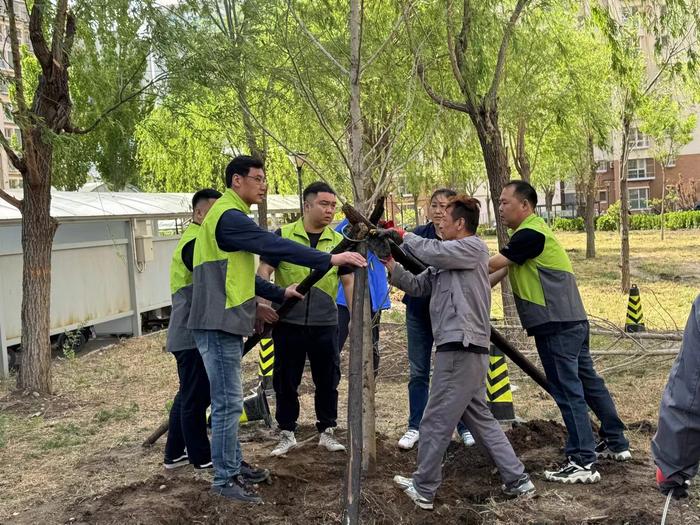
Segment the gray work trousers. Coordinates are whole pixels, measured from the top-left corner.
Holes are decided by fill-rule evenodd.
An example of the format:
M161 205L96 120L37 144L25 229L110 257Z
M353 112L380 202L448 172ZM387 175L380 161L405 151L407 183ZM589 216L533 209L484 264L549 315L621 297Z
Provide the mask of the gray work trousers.
M432 500L442 480L442 461L457 422L461 419L470 430L477 444L484 448L497 467L504 483L509 483L521 477L525 471L524 465L517 457L505 434L487 406L485 381L488 367L488 355L465 351L435 352L434 366L428 402L419 428L420 436L418 445L417 468L413 475L414 486L419 494L427 499Z

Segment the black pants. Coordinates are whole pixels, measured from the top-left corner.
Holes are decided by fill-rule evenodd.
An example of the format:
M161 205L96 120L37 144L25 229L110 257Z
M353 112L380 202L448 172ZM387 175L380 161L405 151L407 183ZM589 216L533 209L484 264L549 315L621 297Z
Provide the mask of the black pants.
M381 310L378 312L371 311L371 318L373 322L372 327L373 361L374 372L376 377L380 361L379 346L379 328L381 316ZM338 319L339 321L338 328L339 339L338 346L341 352L349 334L350 313L347 307L342 305L338 305Z
M197 465L202 465L211 461L211 452L206 423L206 410L210 403L210 387L206 371L200 354L197 349L189 349L173 353L177 362L179 381L179 389L174 399L169 418L169 428L165 451L165 457L171 459L179 458L186 449L191 463Z
M316 426L319 432L336 426L338 398L338 386L340 379L340 373L337 326L302 326L280 322L275 327L272 334L275 350L273 381L276 398L276 419L281 430L294 431L299 414L298 388L300 384L307 356L309 360L315 391L314 398L317 421Z

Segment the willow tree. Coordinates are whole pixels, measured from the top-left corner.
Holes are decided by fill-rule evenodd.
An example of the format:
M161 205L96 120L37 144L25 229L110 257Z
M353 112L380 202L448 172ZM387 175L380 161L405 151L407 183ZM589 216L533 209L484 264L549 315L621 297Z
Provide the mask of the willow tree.
M149 83L142 84L139 77L123 82L110 101L110 106L84 127L75 125L70 88L70 77L73 47L82 31L93 32L90 20L77 21L66 0L59 0L55 3L35 0L28 14L20 2L3 0L9 23L9 39L13 61L11 82L14 100L12 115L21 132L21 146L18 150L0 133L0 143L14 167L22 174L23 198L18 198L0 189L0 197L18 209L22 216L22 242L23 254L21 324L22 365L17 380L18 388L45 393L51 393L50 303L52 242L59 223L50 215L55 143L64 134L82 135L94 130L105 117L149 87ZM27 78L23 69L18 22L27 22L32 49L39 66L36 79ZM34 86L30 99L30 86Z

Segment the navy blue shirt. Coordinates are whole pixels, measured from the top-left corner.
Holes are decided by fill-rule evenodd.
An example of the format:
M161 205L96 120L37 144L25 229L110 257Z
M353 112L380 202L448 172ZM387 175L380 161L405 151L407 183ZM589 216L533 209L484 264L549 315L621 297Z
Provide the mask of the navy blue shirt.
M406 314L415 317L429 319L429 312L430 296L422 297L415 297L405 294L402 301L406 306ZM411 232L416 235L428 239L439 239L435 230L435 226L431 221L425 225L417 227Z
M276 258L299 265L321 270L331 268L331 254L312 249L290 240L281 238L273 233L262 229L249 217L241 211L232 209L223 213L216 227L215 233L218 246L221 250L229 252L238 251L244 251L257 254L263 257ZM255 293L259 296L277 303L282 303L284 299L284 289L256 275L255 280Z

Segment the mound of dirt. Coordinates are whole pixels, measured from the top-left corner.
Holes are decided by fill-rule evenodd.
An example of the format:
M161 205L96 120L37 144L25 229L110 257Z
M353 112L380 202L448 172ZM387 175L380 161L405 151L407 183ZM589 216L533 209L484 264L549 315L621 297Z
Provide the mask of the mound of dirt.
M427 524L538 523L561 524L587 523L618 524L644 524L658 522L663 500L653 488L653 470L646 460L634 460L624 464L604 462L599 465L604 479L596 485L578 486L553 485L542 480L541 467L561 458L559 451L566 437L564 427L552 421L535 420L518 426L506 433L531 474L538 490L535 496L514 501L505 499L500 492L501 480L489 458L477 447L466 448L458 442L451 443L445 457L442 483L432 513L419 510L391 481L395 474L410 475L415 467L416 451L398 450L392 437L377 436L377 471L363 479L362 522L383 524L406 523ZM269 444L252 441L245 445L247 456L272 470L272 484L261 484L259 490L266 503L257 507L232 503L210 493L208 481L188 468L180 469L171 475L156 474L146 480L117 487L93 500L76 502L69 509L63 520L74 523L107 524L137 523L150 524L232 523L242 524L337 523L342 520L342 499L347 455L340 453L330 453L317 446L313 427L307 426L298 431L299 438L310 437L303 445L281 458L269 458ZM347 436L338 433L341 440Z

